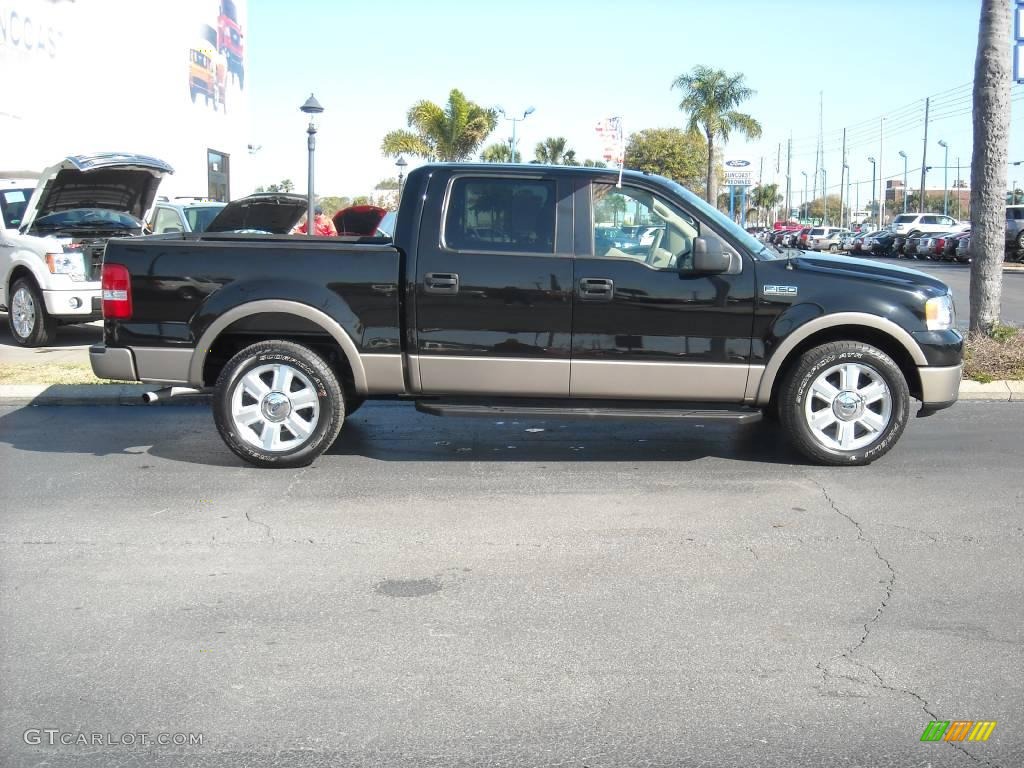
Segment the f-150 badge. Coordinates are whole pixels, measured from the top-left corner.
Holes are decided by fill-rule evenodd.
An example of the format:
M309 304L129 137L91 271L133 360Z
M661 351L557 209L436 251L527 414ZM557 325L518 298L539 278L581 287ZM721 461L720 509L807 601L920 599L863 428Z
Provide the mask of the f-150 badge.
M798 292L798 286L780 285L763 285L763 292L765 296L795 296Z

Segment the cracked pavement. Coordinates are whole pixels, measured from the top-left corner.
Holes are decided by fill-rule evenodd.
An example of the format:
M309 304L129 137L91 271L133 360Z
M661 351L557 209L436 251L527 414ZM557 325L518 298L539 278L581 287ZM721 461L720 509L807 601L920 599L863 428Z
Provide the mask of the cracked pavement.
M1024 486L1019 477L1022 405L972 402L910 425L898 448L872 467L831 469L803 465L771 427L435 419L396 404L369 404L351 419L331 452L307 470L262 471L244 466L221 444L206 408L0 408L0 764L7 766L590 766L1016 766L1024 764L1024 567ZM31 727L75 733L202 732L203 746L176 748L34 746L21 737ZM920 743L920 734L932 719L997 720L986 743Z

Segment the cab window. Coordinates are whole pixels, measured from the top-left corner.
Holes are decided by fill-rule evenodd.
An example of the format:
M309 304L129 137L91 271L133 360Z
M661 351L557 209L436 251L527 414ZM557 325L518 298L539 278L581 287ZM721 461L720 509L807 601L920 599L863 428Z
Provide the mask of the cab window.
M503 178L456 178L452 184L445 221L444 246L456 250L553 254L554 250L555 216L555 182L547 180L522 180Z
M592 185L593 252L596 257L630 259L657 269L678 269L679 259L692 259L693 240L701 234L699 224L690 216L659 196L638 187L624 186L618 189L614 184L596 183Z

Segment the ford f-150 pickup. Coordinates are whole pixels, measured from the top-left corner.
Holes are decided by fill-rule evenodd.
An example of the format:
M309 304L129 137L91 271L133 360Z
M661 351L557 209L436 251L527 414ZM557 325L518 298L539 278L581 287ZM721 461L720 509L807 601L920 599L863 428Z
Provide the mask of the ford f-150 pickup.
M946 284L917 271L844 257L774 251L677 183L654 175L605 170L571 167L435 164L416 169L407 178L393 236L323 238L226 232L111 240L101 271L105 341L89 351L97 376L170 385L149 397L211 389L215 424L230 450L259 467L307 465L332 444L348 415L369 398L401 398L434 415L617 418L754 421L765 415L779 422L798 450L814 461L834 465L866 464L886 453L904 432L915 397L921 416L952 405L958 397L963 338L956 329L952 297ZM622 222L652 230L651 239L616 242L598 235Z

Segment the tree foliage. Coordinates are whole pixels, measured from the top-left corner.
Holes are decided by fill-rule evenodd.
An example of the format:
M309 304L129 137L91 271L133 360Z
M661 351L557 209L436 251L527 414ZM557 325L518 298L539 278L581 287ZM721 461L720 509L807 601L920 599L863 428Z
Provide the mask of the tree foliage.
M554 165L566 164L565 161L567 154L572 162L568 164L575 164L575 152L567 147L567 141L565 137L547 137L542 141L537 143L535 150L535 163Z
M643 129L630 136L626 147L624 164L627 168L665 176L700 194L704 194L704 174L708 159L706 142L700 134L684 131L677 128Z
M760 123L750 115L737 110L738 106L752 97L756 92L746 85L742 74L729 75L725 71L697 65L690 73L678 76L671 86L682 91L683 95L679 108L688 115L687 127L690 132L702 132L707 142L708 153L706 165L706 198L710 203L715 201L717 192L714 165L714 153L718 143L725 145L734 131L750 139L760 138L762 131Z
M258 186L255 190L256 193L277 193L279 192L288 193L294 192L295 186L291 179L286 178L280 182L263 186L264 185Z
M484 148L481 154L481 161L487 163L507 163L511 161L511 151L508 143L499 142L491 144Z
M432 161L464 161L473 155L497 125L497 114L495 110L483 107L467 99L459 89L451 89L447 103L443 107L427 100L418 101L408 110L407 123L410 130L398 130L388 133L382 141L381 150L385 156L412 155Z

